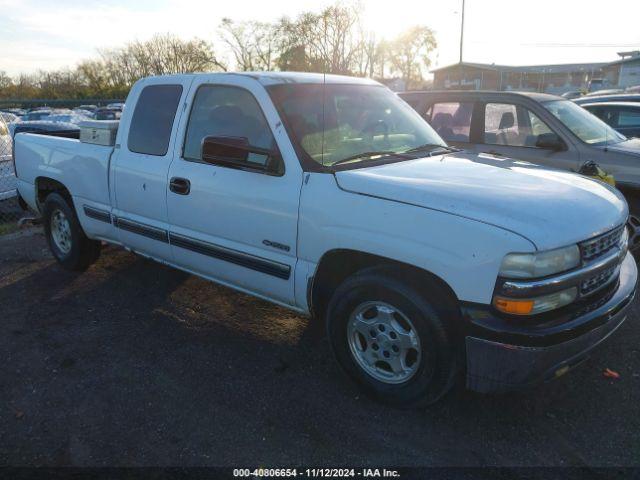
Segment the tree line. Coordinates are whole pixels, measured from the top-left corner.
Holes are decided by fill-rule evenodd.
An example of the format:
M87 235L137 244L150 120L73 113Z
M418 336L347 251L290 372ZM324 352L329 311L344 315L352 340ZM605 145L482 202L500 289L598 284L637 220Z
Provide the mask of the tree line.
M430 64L430 56L437 45L434 33L430 28L420 25L410 27L391 40L383 40L364 27L361 8L354 5L335 4L318 12L305 12L294 18L284 17L275 22L240 21L224 18L219 26L216 46L202 39L183 40L171 34L157 35L147 41L131 42L119 48L99 50L96 58L82 61L75 67L20 75L13 78L0 71L0 99L19 98L77 99L88 98L124 98L135 81L143 76L208 71L250 71L277 70L330 73L369 77L379 79L402 78L407 88L420 87L424 81L424 75Z

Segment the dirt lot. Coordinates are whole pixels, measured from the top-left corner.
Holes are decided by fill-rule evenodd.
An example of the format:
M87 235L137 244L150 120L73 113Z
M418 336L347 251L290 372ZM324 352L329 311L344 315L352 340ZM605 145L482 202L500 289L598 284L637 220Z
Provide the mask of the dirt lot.
M458 389L427 411L400 411L381 406L360 395L332 361L326 342L309 333L307 321L285 310L112 248L105 250L99 262L81 276L62 271L48 254L43 236L37 231L0 237L0 400L0 465L159 466L223 465L227 466L480 465L631 465L640 466L640 329L637 302L630 320L588 362L562 379L531 392L498 396L483 396ZM602 371L607 367L620 372L619 380L605 378Z

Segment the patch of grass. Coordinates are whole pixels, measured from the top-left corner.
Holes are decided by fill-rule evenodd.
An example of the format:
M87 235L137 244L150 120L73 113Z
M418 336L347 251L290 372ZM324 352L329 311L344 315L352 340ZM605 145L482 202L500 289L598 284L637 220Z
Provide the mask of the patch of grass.
M7 234L12 233L18 230L18 226L16 222L12 223L0 223L0 235L4 235Z

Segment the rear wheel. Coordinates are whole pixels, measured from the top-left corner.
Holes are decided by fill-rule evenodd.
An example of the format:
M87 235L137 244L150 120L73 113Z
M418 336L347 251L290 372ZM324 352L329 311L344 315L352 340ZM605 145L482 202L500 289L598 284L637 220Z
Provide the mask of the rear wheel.
M84 271L99 258L101 243L90 239L85 234L72 207L63 196L57 193L52 193L47 196L43 208L44 229L51 252L59 263L66 269L77 271Z
M403 407L421 406L433 403L443 396L452 386L456 371L456 348L446 328L446 322L451 321L451 315L457 314L451 306L455 300L434 281L427 281L421 284L419 290L407 282L396 272L383 268L371 268L358 273L347 279L335 292L327 309L327 327L332 348L338 362L345 372L369 394L377 399L390 404Z

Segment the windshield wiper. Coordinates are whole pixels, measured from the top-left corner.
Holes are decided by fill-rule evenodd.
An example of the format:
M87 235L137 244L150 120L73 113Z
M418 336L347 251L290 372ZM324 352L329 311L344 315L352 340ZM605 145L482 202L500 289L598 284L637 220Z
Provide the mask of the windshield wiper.
M362 152L345 158L333 163L332 166L341 164L360 159L364 159L368 157L381 156L396 156L402 158L411 158L404 155L405 152L385 151L370 151L366 152Z
M425 150L434 151L438 149L445 150L449 152L456 152L460 151L460 149L440 144L431 143L427 143L410 149L403 152L403 154L410 153L415 153L420 152Z

